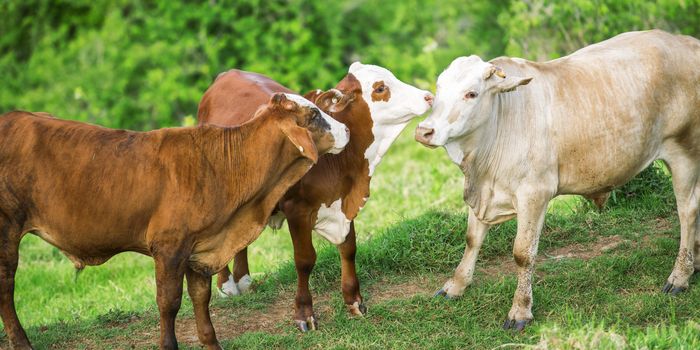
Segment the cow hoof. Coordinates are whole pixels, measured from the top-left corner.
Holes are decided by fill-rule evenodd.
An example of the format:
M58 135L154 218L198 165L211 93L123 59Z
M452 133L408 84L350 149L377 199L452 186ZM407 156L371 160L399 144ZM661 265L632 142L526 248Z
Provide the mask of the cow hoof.
M435 293L433 297L436 298L440 298L440 297L444 299L449 300L457 298L456 296L450 296L444 289L440 289Z
M318 323L314 316L310 316L305 320L295 320L297 327L301 332L305 333L309 331L310 330L317 330L318 328Z
M359 311L364 315L366 314L368 309L365 304L361 303L360 303L358 307Z
M524 320L506 319L503 325L503 330L507 330L511 329L518 332L522 332L530 321L531 320Z
M358 302L354 302L353 304L346 304L347 309L349 313L353 316L361 316L365 315L367 311L367 307L362 303Z
M670 294L669 293L673 296L674 296L686 290L688 288L684 287L679 287L675 286L671 283L667 282L662 289L662 292L666 294Z

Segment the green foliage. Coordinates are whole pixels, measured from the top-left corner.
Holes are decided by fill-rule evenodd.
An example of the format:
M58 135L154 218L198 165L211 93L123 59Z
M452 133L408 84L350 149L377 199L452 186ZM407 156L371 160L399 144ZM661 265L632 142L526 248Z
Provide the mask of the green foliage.
M488 59L505 53L533 59L555 58L623 31L655 27L698 36L700 24L699 0L665 1L560 0L496 1L429 0L345 1L258 0L182 2L0 0L0 78L0 112L16 109L38 110L113 127L143 129L192 123L199 97L218 73L233 68L260 71L298 91L334 86L354 60L384 65L405 81L427 88L455 56L476 54ZM424 295L372 300L384 283L400 291L406 281L427 277L427 290L434 291L454 269L463 252L466 221L462 196L462 176L442 152L421 148L405 133L390 151L373 180L372 197L356 224L359 232L358 269L371 312L366 318L348 319L338 292L338 255L334 247L322 243L312 281L313 291L333 291L331 302L317 302L323 330L300 337L285 318L277 319L276 333L250 332L225 341L226 346L247 348L382 347L491 348L502 343L544 344L540 340L591 343L590 332L622 335L631 348L695 348L699 341L696 324L686 320L699 318L697 277L686 295L675 299L657 294L677 251L678 227L667 170L656 165L616 192L605 212L578 210L575 197L553 202L540 246L543 257L551 247L589 244L599 235L620 235L626 243L596 260L545 260L539 267L535 290L537 322L523 336L502 332L499 327L509 305L515 281L509 271L488 277L479 267L510 259L515 221L493 227L482 249L474 286L459 301L435 301ZM38 348L92 341L100 346L129 347L131 338L156 339L157 314L151 259L131 253L120 255L103 266L88 268L75 283L73 265L58 251L34 237L22 241L16 298L19 314ZM237 325L237 313L267 309L281 289L292 295L296 280L287 232L265 234L251 246L251 268L255 271L275 271L262 277L258 292L233 301L213 300L218 313ZM181 317L191 317L191 307L186 298ZM7 340L0 330L0 347Z
M0 7L6 20L0 23L0 73L4 83L0 90L0 111L19 109L49 112L63 118L72 118L112 127L143 129L182 124L187 116L195 115L198 99L218 73L233 68L262 72L297 91L332 87L344 76L350 63L356 60L389 66L400 78L430 88L435 77L455 56L476 52L487 56L502 52L502 32L495 22L499 9L505 8L506 2L472 4L457 0L437 1L402 0L376 1L273 1L145 2L133 0L57 2L34 0L21 2L4 2Z
M620 188L613 191L610 201L610 205L624 205L628 206L643 205L652 205L667 208L669 212L675 211L675 199L669 171L661 161L657 161L650 166L625 185ZM645 201L638 201L634 199L645 196Z
M696 36L700 35L700 0L667 0L657 1L635 0L528 0L511 2L508 10L500 14L498 22L505 30L508 41L505 53L510 56L516 56L532 59L543 60L555 58L568 54L584 46L604 40L623 32L658 28L673 32Z

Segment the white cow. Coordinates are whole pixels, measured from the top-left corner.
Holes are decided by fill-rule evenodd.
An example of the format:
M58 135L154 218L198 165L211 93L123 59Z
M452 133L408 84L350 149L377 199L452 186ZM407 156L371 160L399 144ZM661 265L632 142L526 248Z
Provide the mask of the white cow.
M522 330L532 318L532 275L540 235L548 202L559 194L580 194L594 196L624 184L656 159L664 160L671 170L681 226L680 250L673 270L662 291L674 294L687 288L690 275L700 267L700 233L698 215L700 190L700 40L654 30L643 32L630 32L582 49L566 57L543 63L538 63L516 58L498 58L488 63L475 56L457 58L439 77L433 113L416 129L416 140L428 146L444 146L449 156L465 173L464 198L469 207L467 246L463 257L453 276L438 293L447 297L459 296L471 282L479 249L490 226L517 217L518 222L513 254L518 267L518 282L511 308L503 328Z

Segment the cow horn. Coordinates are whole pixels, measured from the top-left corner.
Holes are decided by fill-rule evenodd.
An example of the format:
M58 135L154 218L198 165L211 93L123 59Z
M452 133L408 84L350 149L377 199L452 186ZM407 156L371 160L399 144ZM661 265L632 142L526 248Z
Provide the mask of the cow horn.
M500 67L493 65L492 65L486 73L484 77L484 80L489 79L492 75L496 74L495 75L501 78L506 78L506 74L505 73Z
M501 78L506 78L506 75L504 71L499 67L494 67L496 68L495 73L495 74Z

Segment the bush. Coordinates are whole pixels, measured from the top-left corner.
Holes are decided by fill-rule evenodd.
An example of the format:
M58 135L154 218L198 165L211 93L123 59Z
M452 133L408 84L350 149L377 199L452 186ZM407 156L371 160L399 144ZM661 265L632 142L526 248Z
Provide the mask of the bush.
M200 96L218 73L233 68L262 72L298 91L332 87L344 76L350 63L356 60L388 66L402 79L429 88L438 74L455 56L475 52L486 55L499 54L503 46L501 29L495 25L497 14L508 2L472 4L456 0L439 1L391 0L380 2L336 1L267 1L251 0L191 3L124 0L113 2L57 2L35 0L22 2L3 2L0 8L6 20L0 23L3 35L0 39L0 71L5 83L0 88L0 110L20 109L49 112L61 117L93 122L110 127L145 129L181 124L186 116L195 114Z
M508 38L505 54L512 56L518 56L530 59L543 60L558 58L587 45L602 41L623 32L658 28L673 32L696 36L700 35L700 1L696 0L681 1L667 0L653 2L642 0L530 0L526 1L512 1L507 11L502 12L497 21L504 29Z

